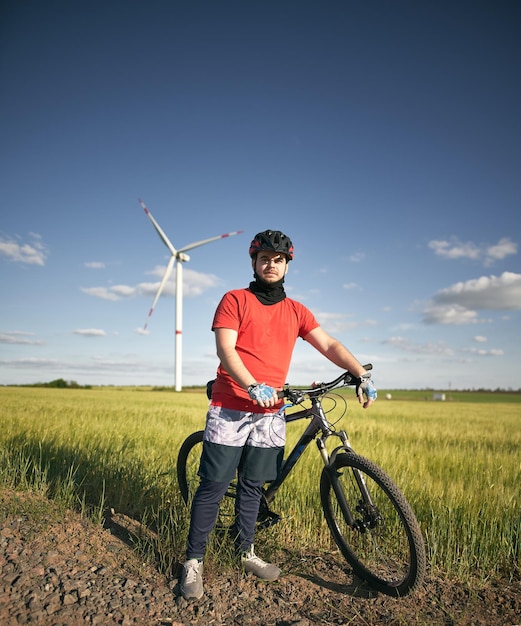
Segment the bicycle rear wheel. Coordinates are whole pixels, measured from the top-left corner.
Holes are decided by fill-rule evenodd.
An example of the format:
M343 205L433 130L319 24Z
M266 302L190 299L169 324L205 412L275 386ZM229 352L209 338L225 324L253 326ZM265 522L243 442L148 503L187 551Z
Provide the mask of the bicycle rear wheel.
M204 431L201 430L193 433L187 437L181 446L178 454L176 467L178 483L183 500L188 505L190 505L196 490L199 483L198 471L200 459L202 452L202 444Z
M201 430L193 433L187 437L181 446L177 459L177 476L180 492L185 503L190 507L197 488L199 484L199 478L198 473L200 460L202 452L204 431ZM234 480L230 485L224 497L221 502L217 522L215 528L221 531L230 529L233 525L235 513L236 484Z
M333 478L341 490L354 519L353 523L349 524L334 490L327 469L322 470L320 489L322 507L330 530L337 545L357 576L378 590L395 597L406 595L419 586L425 574L426 566L425 546L419 525L410 506L401 492L387 474L371 461L353 453L342 453L337 455L334 464L335 474ZM361 477L366 485L371 501L364 497L359 483Z

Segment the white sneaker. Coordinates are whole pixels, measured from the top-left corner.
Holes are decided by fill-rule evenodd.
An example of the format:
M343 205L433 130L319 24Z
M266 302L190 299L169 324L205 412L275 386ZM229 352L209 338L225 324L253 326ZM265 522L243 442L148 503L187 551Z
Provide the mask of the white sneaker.
M278 567L263 560L254 553L254 547L252 544L247 552L242 553L241 559L245 572L254 574L257 577L262 580L269 581L273 581L279 578L281 571Z
M185 599L199 599L203 596L204 592L202 577L203 569L203 562L196 559L191 559L184 562L180 588L181 594Z

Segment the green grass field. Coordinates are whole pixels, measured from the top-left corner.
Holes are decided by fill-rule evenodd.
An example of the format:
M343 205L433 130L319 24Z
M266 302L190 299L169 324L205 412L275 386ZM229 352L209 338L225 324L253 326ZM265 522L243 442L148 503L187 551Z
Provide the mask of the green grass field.
M72 507L100 523L109 508L137 519L155 532L152 547L145 538L139 549L152 551L164 571L183 556L189 514L177 489L175 470L177 452L183 439L190 433L203 428L207 403L203 391L189 390L178 393L141 388L60 389L5 387L0 388L2 412L0 439L0 484L3 488L38 491L55 500L58 507ZM360 409L351 390L341 394L348 398L349 410L338 426L348 430L354 450L380 464L402 489L416 513L426 538L430 566L460 578L517 577L520 570L521 396L517 394L447 393L448 402L432 402L432 392L392 392L393 400L381 399L367 411ZM282 522L258 538L271 552L282 548L299 552L333 549L321 510L318 491L321 461L312 445L278 494L273 508L284 517ZM288 425L288 445L295 441L303 427L303 422ZM331 422L340 418L331 405Z

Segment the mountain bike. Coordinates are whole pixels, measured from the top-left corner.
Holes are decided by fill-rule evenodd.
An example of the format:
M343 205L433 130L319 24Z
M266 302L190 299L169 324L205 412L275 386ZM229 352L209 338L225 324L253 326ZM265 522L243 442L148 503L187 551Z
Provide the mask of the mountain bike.
M356 385L357 378L345 372L329 383L315 383L310 388L302 389L285 386L281 394L288 402L280 411L293 407L299 409L284 416L287 423L305 419L310 420L294 447L285 458L275 480L264 485L258 520L258 528L267 528L278 522L281 517L269 508L277 492L311 442L315 441L324 466L321 472L319 487L321 504L328 527L336 544L356 575L375 589L394 597L405 596L422 584L426 569L426 550L421 530L411 506L390 477L372 461L355 453L345 430L336 430L335 425L328 421L322 400L336 388ZM180 490L185 503L190 504L198 484L197 474L202 447L203 430L190 434L180 448L177 461L177 474ZM220 521L235 518L234 505L236 485L232 482L221 504ZM325 442L332 437L339 444L329 453ZM333 394L334 402L341 395Z

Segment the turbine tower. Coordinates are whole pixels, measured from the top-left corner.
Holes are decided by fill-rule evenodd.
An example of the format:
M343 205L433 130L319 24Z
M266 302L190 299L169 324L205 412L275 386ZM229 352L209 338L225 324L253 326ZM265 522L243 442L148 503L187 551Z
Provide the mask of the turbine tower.
M164 232L158 224L142 200L138 200L151 221L158 234L172 255L167 265L154 300L147 317L144 328L146 329L150 318L177 260L176 277L176 286L175 295L176 299L175 312L175 391L182 391L182 328L183 272L182 264L189 261L190 257L185 253L187 251L214 241L238 234L244 231L236 231L213 237L189 244L177 250L172 244Z

